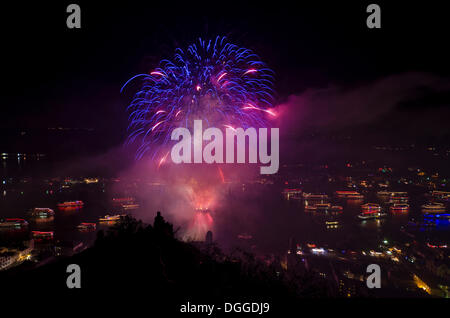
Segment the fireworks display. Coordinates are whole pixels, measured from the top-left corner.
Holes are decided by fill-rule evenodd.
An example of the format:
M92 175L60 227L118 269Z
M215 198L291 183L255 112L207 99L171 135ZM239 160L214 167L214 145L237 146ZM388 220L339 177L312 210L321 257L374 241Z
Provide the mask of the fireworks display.
M184 50L177 47L173 61L161 60L159 67L146 74L139 74L126 81L121 91L132 81L141 80L140 87L129 106L129 143L137 142L139 146L136 157L141 158L146 152L156 156L169 141L172 130L178 127L191 128L194 120L201 119L207 127L265 127L269 118L276 116L272 108L274 99L272 87L273 83L273 72L250 50L227 42L225 37L218 36L213 40L200 40ZM160 166L165 159L167 153L163 153L158 160Z

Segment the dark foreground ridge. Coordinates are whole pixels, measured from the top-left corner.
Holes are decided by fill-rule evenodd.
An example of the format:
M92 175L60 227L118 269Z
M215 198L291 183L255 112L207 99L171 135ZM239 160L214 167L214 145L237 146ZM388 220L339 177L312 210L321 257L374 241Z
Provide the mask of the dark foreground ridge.
M196 245L178 240L174 235L173 226L158 214L153 225L147 225L129 216L124 217L121 222L107 232L100 231L93 247L71 257L60 259L56 262L27 270L23 270L26 264L0 274L3 292L7 290L11 293L42 295L69 295L92 294L98 299L102 298L145 297L152 306L168 307L177 310L181 304L188 301L201 304L229 301L245 302L266 301L272 303L281 300L285 303L295 303L296 298L303 296L312 297L327 297L327 291L319 283L312 288L315 283L305 281L304 287L289 286L277 269L260 263L253 258L240 259L224 255L215 244ZM67 289L66 280L70 273L65 273L69 264L78 264L81 269L81 289Z
M158 213L153 225L147 225L129 216L123 217L121 221L106 233L100 231L94 245L81 253L35 268L25 264L0 274L0 278L3 300L12 297L56 300L55 296L69 303L78 300L91 300L98 304L112 304L145 299L145 304L151 307L152 312L180 313L180 306L189 302L193 304L222 304L226 302L268 302L271 307L271 314L283 312L298 312L299 305L304 306L305 302L316 307L310 298L323 299L337 296L328 285L311 275L289 277L281 270L273 265L262 264L251 255L243 253L238 257L225 255L214 243L191 244L176 239L172 226ZM66 273L68 264L78 264L81 269L81 289L69 289L66 284L66 280L70 273Z

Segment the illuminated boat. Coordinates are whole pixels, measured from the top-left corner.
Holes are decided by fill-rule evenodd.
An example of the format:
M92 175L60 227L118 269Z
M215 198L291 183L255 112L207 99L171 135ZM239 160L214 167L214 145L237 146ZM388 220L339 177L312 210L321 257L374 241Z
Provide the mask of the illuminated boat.
M433 213L438 212L444 212L445 210L445 205L442 203L428 203L421 206L423 210L424 211Z
M409 210L409 204L405 203L394 203L390 208L391 211L394 212L404 212Z
M317 210L316 206L319 204L327 204L328 199L328 195L324 194L319 194L303 193L302 195L304 200L305 210L306 211L307 210L311 211L313 210Z
M138 209L140 207L139 204L122 204L122 208L126 210Z
M302 190L300 189L284 189L282 193L285 199L288 200L292 200L290 199L297 200L301 198L301 196Z
M317 211L317 207L314 205L308 205L306 206L305 207L305 212L313 212Z
M303 197L304 199L313 200L321 200L328 199L328 195L324 194L317 194L307 193L303 193Z
M54 236L54 232L52 231L45 231L47 232L41 231L32 231L32 235L34 240L39 241L52 240Z
M443 212L425 212L424 215L424 219L450 219L450 213L445 213L445 211Z
M376 212L364 212L360 214L359 213L357 217L360 219L365 220L374 219L378 219L386 216L387 215L386 213Z
M95 230L96 228L96 223L89 223L83 222L85 223L80 223L77 227L78 229L82 231Z
M28 226L28 222L23 219L15 218L8 218L0 220L0 227L3 228L20 228Z
M450 214L446 212L446 208L444 204L442 203L430 203L422 205L422 212L424 213L424 217L443 218L450 218Z
M126 216L124 215L119 214L117 215L105 215L104 217L100 217L99 220L101 222L115 222L120 221L121 217Z
M371 203L367 203L361 206L362 212L363 213L358 214L358 218L363 219L361 220L376 219L386 216L387 214L381 212L381 207L379 204Z
M329 203L317 203L319 204L315 204L316 209L319 211L326 211L331 208L331 204Z
M450 200L450 192L444 191L432 191L431 196L439 200L443 200L447 201Z
M391 192L390 198L390 202L393 203L404 203L408 202L409 198L407 192Z
M432 244L428 242L427 241L426 245L431 248L437 248L446 249L448 247L447 244Z
M346 199L353 200L360 200L364 199L364 195L360 194L351 194L347 196L346 195Z
M327 229L337 229L339 226L339 221L326 221L325 224Z
M381 206L379 204L373 203L366 203L361 206L362 211L365 212L380 212L381 210Z
M336 195L341 198L350 199L363 199L364 197L363 195L356 191L336 191Z
M31 213L31 215L35 217L46 218L53 216L54 216L54 210L49 208L34 208Z
M331 210L334 212L341 212L343 211L343 207L338 205L333 205L335 206L331 206Z
M82 207L84 205L83 201L78 200L76 201L68 201L61 203L57 204L58 208L75 208Z

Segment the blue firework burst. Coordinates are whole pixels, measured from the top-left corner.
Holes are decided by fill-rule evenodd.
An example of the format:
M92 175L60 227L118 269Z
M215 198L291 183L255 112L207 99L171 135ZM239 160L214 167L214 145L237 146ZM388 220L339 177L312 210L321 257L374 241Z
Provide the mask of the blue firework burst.
M202 119L208 126L243 127L261 127L267 124L267 119L275 115L272 109L274 100L273 93L273 71L266 66L257 55L250 50L227 42L225 37L218 36L213 40L204 40L200 39L185 50L177 48L173 60L162 60L157 68L147 74L139 74L126 81L121 91L132 81L140 80L140 86L128 108L129 114L129 132L128 142L139 142L137 158L141 158L145 153L149 152L156 155L161 147L169 142L172 130L178 127L191 128L194 120Z

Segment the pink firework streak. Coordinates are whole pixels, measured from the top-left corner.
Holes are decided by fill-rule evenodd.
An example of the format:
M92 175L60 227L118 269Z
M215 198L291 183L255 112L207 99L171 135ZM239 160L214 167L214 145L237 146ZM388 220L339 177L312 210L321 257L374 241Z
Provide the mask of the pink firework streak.
M162 124L165 120L164 120L162 121L161 121L156 124L152 127L151 131L155 130L158 126Z
M222 125L225 127L230 129L234 131L236 131L236 129L230 125Z
M268 109L265 109L257 107L251 104L246 104L248 105L244 107L241 109L248 110L246 109L255 110L262 111L267 113L270 114L270 115L275 117L277 115L274 112Z
M166 76L166 75L161 72L155 71L154 71L149 74L153 75Z
M218 166L219 173L222 183L225 183L225 180L223 172L221 168L219 167Z
M223 77L227 75L227 73L225 72L219 76L217 80L218 83Z
M167 152L166 155L161 158L158 164L157 169L159 169L162 164L165 163L166 159L170 152Z
M243 75L247 75L248 74L257 72L257 70L255 69L250 69L246 71L246 73L245 71Z

